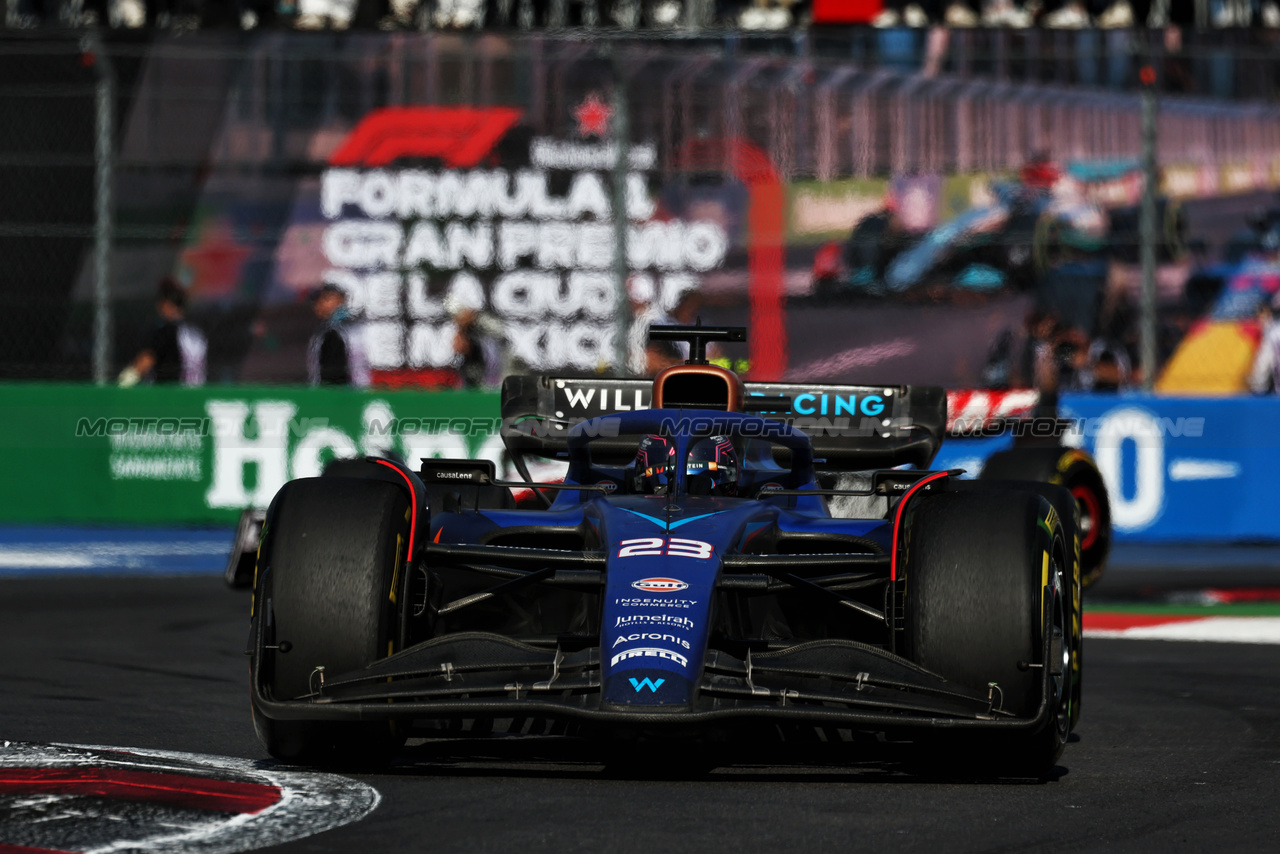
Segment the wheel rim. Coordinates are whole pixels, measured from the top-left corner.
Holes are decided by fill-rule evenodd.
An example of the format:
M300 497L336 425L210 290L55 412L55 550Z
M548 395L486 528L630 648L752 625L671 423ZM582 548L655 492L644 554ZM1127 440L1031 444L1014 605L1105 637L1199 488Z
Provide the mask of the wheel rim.
M1100 533L1098 523L1100 512L1100 505L1098 499L1093 490L1085 486L1077 486L1071 490L1073 496L1076 500L1080 515L1079 529L1081 536L1081 550L1089 550L1096 542Z
M1049 668L1055 704L1056 727L1065 736L1070 727L1070 682L1072 675L1071 658L1072 652L1063 586L1064 582L1060 563L1055 555L1050 564L1051 580L1049 588L1051 597L1049 659L1046 664Z

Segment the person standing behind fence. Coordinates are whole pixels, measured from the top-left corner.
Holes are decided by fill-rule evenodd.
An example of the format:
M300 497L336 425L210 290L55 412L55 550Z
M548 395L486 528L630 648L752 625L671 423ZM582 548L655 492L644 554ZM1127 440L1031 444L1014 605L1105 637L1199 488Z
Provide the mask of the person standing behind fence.
M455 355L454 363L459 375L462 387L472 389L481 387L492 381L491 375L491 365L499 363L502 359L494 340L502 336L501 321L482 311L483 303L476 299L467 299L452 295L444 301L446 310L452 317L455 327L453 346Z
M627 369L632 376L652 377L667 367L680 362L679 354L672 349L669 342L649 342L649 330L651 325L670 325L676 322L662 307L655 283L650 275L637 272L628 278L626 284L632 315L627 341Z
M1258 308L1257 317L1261 338L1248 378L1248 385L1251 391L1256 394L1273 393L1280 389L1280 323L1276 322L1273 305L1265 302Z
M320 323L310 340L307 354L310 385L341 385L363 388L370 386L370 374L363 337L363 328L352 316L346 303L346 293L338 286L326 283L312 293L313 310Z
M159 322L147 345L120 374L118 382L121 387L131 387L146 378L157 384L181 382L189 386L204 385L207 344L204 334L185 320L186 292L173 278L166 278L160 283L156 306Z

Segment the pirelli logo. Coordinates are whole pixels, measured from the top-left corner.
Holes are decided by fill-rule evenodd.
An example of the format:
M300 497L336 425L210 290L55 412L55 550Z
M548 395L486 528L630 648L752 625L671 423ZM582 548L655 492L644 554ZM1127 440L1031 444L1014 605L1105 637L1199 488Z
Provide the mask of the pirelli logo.
M620 663L626 660L636 658L653 657L671 661L684 668L688 667L688 657L670 650L657 648L638 648L619 653L611 658L610 666L615 667Z

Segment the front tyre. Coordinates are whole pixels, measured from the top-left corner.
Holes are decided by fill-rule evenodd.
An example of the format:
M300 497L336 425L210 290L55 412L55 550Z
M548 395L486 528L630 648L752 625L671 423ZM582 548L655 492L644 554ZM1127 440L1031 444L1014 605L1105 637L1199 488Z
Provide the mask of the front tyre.
M1078 725L1081 712L1083 677L1083 639L1081 566L1079 529L1080 507L1074 495L1064 487L1045 482L1027 481L1002 481L984 479L959 481L952 487L962 491L1011 490L1036 493L1048 500L1058 513L1066 545L1066 565L1063 570L1063 579L1069 592L1069 638L1072 670L1069 708L1072 730Z
M260 650L262 687L273 700L295 700L316 694L322 672L329 681L368 665L394 651L396 616L393 597L408 546L409 500L402 490L384 481L327 476L288 482L276 497L267 521L255 600L255 616L264 623L265 645L278 648ZM404 742L391 722L280 721L268 718L255 706L252 716L259 739L271 755L285 761L322 765L365 765L385 762Z
M1072 672L1070 634L1071 596L1066 541L1058 512L1043 496L1026 492L994 489L922 496L910 511L905 535L904 594L905 652L910 659L954 683L992 695L999 709L1025 719L1035 715L1045 694L1045 675L1048 670L1048 717L1034 732L1014 730L961 739L954 731L933 745L934 758L980 773L1044 776L1062 753L1071 725ZM1047 634L1049 654L1044 653Z

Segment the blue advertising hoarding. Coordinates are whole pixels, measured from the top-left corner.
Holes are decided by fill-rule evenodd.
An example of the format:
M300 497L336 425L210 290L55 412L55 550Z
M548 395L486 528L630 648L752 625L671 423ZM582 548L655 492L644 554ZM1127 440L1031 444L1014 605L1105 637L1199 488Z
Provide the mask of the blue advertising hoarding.
M1093 454L1109 490L1116 540L1123 542L1228 542L1280 540L1280 505L1274 499L1280 479L1280 398L1171 398L1140 394L1062 396L1060 414L1074 422L1063 442L1084 448ZM989 455L1013 444L1009 435L990 438L947 441L934 463L935 468L961 467L974 474Z

